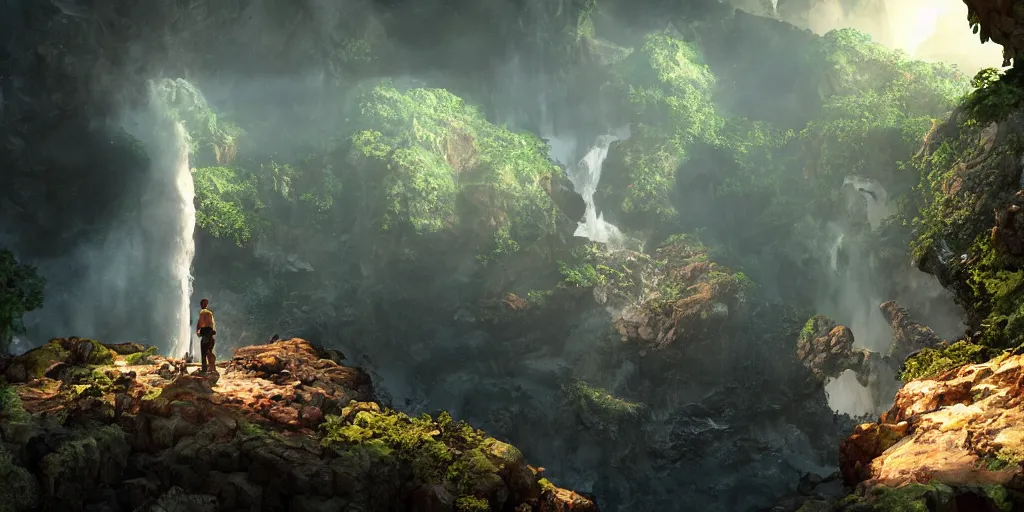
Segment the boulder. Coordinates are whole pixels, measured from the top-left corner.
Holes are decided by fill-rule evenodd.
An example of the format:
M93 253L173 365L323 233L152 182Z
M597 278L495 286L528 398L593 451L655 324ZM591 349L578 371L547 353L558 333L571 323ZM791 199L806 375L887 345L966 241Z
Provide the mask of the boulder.
M893 406L876 422L862 425L842 444L840 460L844 481L851 486L859 486L862 495L869 496L872 489L894 489L909 485L947 486L953 494L971 493L985 487L989 496L999 487L1012 493L1024 491L1024 430L1021 426L1024 417L1024 356L1007 355L981 364L967 365L934 378L915 380L907 383L897 394Z

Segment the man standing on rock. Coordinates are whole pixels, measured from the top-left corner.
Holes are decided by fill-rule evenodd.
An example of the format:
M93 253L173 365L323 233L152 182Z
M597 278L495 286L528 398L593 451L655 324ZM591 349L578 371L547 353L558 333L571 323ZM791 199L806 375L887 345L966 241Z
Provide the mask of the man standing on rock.
M215 343L215 322L213 313L208 307L209 303L208 299L204 298L200 301L201 309L197 322L197 333L201 339L201 373L206 373L208 370L216 372L216 359L213 351Z

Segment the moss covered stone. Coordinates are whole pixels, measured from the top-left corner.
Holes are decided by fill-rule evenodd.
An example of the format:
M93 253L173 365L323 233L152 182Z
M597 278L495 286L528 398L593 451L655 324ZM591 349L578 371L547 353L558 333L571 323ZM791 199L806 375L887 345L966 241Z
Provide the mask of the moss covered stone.
M144 351L126 355L125 360L126 364L131 365L150 364L152 360L152 356L155 355L156 350L156 346L150 346Z
M25 410L17 393L15 387L9 385L0 378L0 418L7 422L22 422L29 419L29 415Z
M35 510L39 499L39 486L37 480L29 471L17 464L10 452L0 442L0 512L18 512Z
M984 362L996 355L996 351L983 346L965 341L959 341L943 348L926 348L911 356L905 361L903 369L900 374L900 378L905 382L916 379L935 377L946 371L966 365Z
M950 504L953 500L954 493L950 487L940 483L927 485L915 483L896 488L880 487L873 489L871 498L873 511L900 512L928 512Z
M636 419L643 409L644 405L614 396L605 390L593 387L580 380L574 380L562 386L563 393L568 404L577 415L591 428L603 429L612 428L621 421Z
M415 419L393 411L360 410L346 418L329 415L321 428L321 443L338 455L335 471L360 482L370 475L407 468L412 472L412 481L417 485L441 485L467 507L496 501L499 508L508 496L509 491L499 472L522 471L526 467L522 454L513 447L490 438L462 422L454 422L447 413L443 413L435 420L426 414Z

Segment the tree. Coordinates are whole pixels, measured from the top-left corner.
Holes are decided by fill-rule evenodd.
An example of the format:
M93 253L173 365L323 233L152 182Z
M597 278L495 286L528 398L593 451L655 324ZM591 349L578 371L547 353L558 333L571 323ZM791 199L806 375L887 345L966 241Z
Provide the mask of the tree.
M5 353L14 335L25 332L22 320L24 314L39 308L43 306L43 292L45 285L45 278L38 275L34 266L26 264L20 264L11 252L0 248L0 353Z

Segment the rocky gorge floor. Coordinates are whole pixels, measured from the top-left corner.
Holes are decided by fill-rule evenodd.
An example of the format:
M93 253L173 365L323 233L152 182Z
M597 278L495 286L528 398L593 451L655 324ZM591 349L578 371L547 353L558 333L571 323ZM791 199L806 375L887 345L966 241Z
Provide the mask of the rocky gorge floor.
M191 375L183 361L166 359L137 344L105 345L89 339L58 339L20 356L0 361L0 373L6 381L0 391L0 510L174 511L257 510L411 510L597 511L593 502L582 495L555 487L542 477L543 469L528 465L519 450L448 416L411 418L375 403L371 378L360 369L342 365L343 355L299 339L241 348L211 376Z

